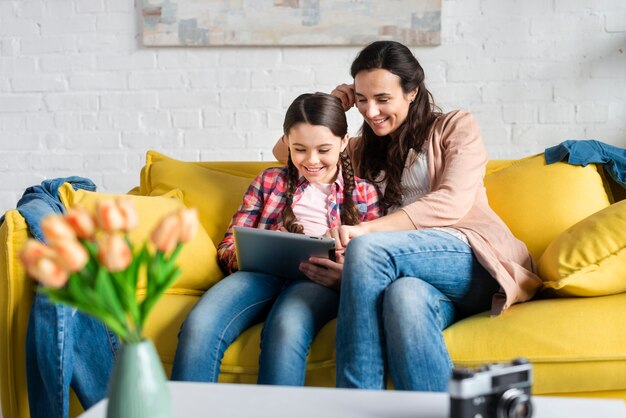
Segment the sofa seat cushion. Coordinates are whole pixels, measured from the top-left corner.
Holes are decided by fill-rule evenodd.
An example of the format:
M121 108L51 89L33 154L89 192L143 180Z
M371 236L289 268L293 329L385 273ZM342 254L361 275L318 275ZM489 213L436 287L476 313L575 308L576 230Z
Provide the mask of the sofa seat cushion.
M141 172L140 185L140 194L150 196L161 195L173 189L178 189L182 191L185 205L198 208L200 221L216 246L221 241L232 217L241 203L244 193L252 181L262 169L279 163L249 163L249 170L245 170L241 165L215 162L190 162L173 159L154 151L148 151L146 158L146 163Z
M553 290L558 296L598 296L626 292L626 199L608 207L586 218L566 230L549 245L538 263L539 273L544 281L544 287Z
M535 394L552 394L575 392L626 390L626 328L623 323L626 316L626 293L616 295L588 298L544 299L515 305L498 317L489 317L487 312L470 317L456 323L443 333L452 358L456 364L471 367L486 363L507 361L519 356L527 357L533 364L536 382L532 389Z
M610 205L610 201L604 186L602 177L595 166L591 164L585 167L570 165L562 162L546 165L543 153L526 158L498 163L494 162L489 164L484 181L490 205L508 226L516 237L525 242L534 259L538 260L550 242L570 226L592 214Z
M148 240L151 232L165 215L184 207L181 191L172 190L161 196L116 195L79 190L75 191L70 184L66 183L59 190L59 197L66 208L78 203L90 211L95 211L96 202L101 199L111 199L117 196L123 196L132 200L139 216L139 226L128 233L129 239L137 250ZM218 265L216 247L204 229L200 227L193 239L184 246L177 260L177 264L181 270L181 274L168 291L172 293L190 293L204 291L221 279L224 275ZM144 288L145 284L140 284L140 288Z

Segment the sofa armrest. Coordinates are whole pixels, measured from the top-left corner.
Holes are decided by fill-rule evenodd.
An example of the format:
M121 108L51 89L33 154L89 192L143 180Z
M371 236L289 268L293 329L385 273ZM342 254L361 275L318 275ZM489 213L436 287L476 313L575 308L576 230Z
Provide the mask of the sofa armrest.
M7 417L24 418L29 417L28 399L26 390L25 349L26 332L30 308L34 297L35 284L27 277L24 269L19 259L19 254L29 236L27 224L24 219L17 210L8 210L5 215L5 220L0 229L0 266L2 270L0 277L0 402L2 406L2 416Z

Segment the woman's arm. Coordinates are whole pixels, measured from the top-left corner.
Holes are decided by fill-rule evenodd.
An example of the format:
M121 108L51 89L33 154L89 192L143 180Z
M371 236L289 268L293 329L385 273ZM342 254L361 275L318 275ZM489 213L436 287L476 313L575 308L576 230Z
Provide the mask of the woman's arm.
M355 105L354 84L341 84L334 89L330 94L336 97L341 101L344 111L347 111ZM283 135L276 143L273 148L272 153L277 160L282 163L286 163L288 156L288 146Z
M285 136L283 134L279 139L274 146L272 152L277 161L281 162L282 164L286 164L288 159L289 151L288 146L285 140Z
M431 143L428 156L431 175L431 191L417 201L402 208L410 219L416 229L434 227L441 227L452 226L459 222L474 206L478 190L483 187L484 176L488 157L482 138L479 126L471 114L461 111L457 111L443 117L435 123L431 133Z

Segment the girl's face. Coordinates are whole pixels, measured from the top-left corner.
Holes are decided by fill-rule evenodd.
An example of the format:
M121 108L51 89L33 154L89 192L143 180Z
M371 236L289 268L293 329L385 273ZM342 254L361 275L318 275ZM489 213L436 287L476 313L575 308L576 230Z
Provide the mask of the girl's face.
M410 104L415 98L417 90L405 94L402 89L400 77L384 69L362 70L356 75L354 84L355 90L356 106L366 122L378 136L393 134L406 120Z
M287 137L292 162L299 172L302 175L310 182L315 182L327 184L334 182L338 171L338 163L340 156L340 152L344 150L347 145L349 137L347 133L343 138L334 135L328 127L319 125L312 125L304 123L298 123L289 130Z

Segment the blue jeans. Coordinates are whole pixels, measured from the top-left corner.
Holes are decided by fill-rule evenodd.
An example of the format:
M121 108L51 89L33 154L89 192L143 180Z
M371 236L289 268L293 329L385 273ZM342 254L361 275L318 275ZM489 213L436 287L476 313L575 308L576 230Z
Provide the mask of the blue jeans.
M222 358L226 350L244 330L265 320L261 337L261 351L259 362L258 384L304 385L306 370L306 359L312 340L320 329L337 315L339 297L336 291L307 280L287 280L260 273L236 272L220 281L206 292L194 307L181 327L171 378L173 380L214 382L218 380Z
M336 353L337 357L337 385L341 387L379 389L385 388L388 372L396 390L446 391L452 365L441 331L462 317L489 309L492 296L500 286L477 261L470 247L458 238L440 230L417 230L410 231L374 233L358 237L350 242L346 252L337 325Z
M26 365L29 405L31 418L65 418L69 416L69 399L70 387L73 389L82 405L86 409L106 397L108 383L118 348L118 338L99 321L63 304L53 304L43 295L37 292L30 313L26 341Z

